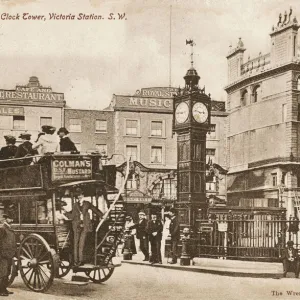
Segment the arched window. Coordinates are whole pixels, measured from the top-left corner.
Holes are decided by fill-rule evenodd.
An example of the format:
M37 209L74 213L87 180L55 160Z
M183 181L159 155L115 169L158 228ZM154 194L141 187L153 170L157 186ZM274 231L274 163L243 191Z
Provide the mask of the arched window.
M249 91L245 90L242 92L241 99L241 106L246 106L248 103L248 92Z
M260 85L258 85L254 87L253 90L253 95L252 93L253 99L253 103L257 102L261 100L261 89Z
M297 79L297 90L300 90L300 75Z

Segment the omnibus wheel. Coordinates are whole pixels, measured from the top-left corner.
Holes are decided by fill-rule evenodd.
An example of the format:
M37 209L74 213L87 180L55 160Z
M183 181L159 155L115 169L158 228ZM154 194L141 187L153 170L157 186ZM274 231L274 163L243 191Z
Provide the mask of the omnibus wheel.
M98 284L106 281L111 277L113 273L115 268L111 268L107 267L106 268L102 268L90 271L91 272L86 272L86 274L93 283L98 283Z
M13 282L15 278L18 274L17 266L17 262L15 258L13 258L12 267L11 265L11 270L10 274L8 278L8 286L10 286Z
M68 255L66 258L64 254L62 258L61 256L59 260L58 275L55 277L60 278L61 278L65 276L69 273L72 268L73 262L72 254L68 254Z
M18 265L20 272L22 278L26 286L30 289L36 292L44 292L48 290L52 284L55 276L58 272L58 259L57 255L54 250L50 248L50 247L44 238L37 234L30 234L23 239L20 245L18 253Z

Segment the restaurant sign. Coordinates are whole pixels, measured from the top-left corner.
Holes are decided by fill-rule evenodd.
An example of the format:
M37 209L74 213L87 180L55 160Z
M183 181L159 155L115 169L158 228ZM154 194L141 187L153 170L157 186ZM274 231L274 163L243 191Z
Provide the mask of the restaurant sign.
M87 179L91 179L92 175L92 166L91 159L87 158L79 157L70 157L66 158L62 157L63 158L55 158L52 162L52 181L77 180Z

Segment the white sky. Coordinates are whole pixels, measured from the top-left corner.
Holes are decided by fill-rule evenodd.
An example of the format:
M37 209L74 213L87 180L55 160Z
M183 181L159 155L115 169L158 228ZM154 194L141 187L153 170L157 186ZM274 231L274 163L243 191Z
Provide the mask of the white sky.
M227 81L227 65L226 56L231 42L234 47L241 36L247 50L244 57L256 57L260 51L264 53L269 52L271 26L277 23L279 13L289 9L291 5L300 23L300 0L294 0L176 0L151 0L145 1L131 0L76 0L0 0L0 13L22 14L27 12L31 14L45 14L47 21L16 21L0 20L0 57L1 61L0 88L13 89L16 84L27 84L29 77L33 75L38 76L42 85L52 87L55 92L64 92L67 105L76 108L91 108L102 109L108 105L113 94L132 94L143 87L168 86L169 82L169 10L172 3L172 86L183 86L183 77L189 66L189 47L185 45L185 40L192 38L196 43L194 65L201 77L200 84L206 86L207 93L211 93L213 99L225 101L226 95L223 89ZM92 13L106 16L110 13L126 12L127 21L96 20L92 21L58 21L48 20L49 13L62 13L67 14Z

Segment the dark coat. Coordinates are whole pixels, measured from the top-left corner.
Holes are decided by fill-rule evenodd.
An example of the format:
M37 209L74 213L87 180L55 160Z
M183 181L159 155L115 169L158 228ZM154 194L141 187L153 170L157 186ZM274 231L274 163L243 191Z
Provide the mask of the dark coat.
M171 221L169 226L169 230L171 237L172 240L179 240L180 238L180 228L179 223L177 217L174 217Z
M289 257L288 248L285 248L282 253L282 259L285 260L285 259L289 259ZM293 248L292 255L293 253L293 257L295 261L298 260L299 260L298 250Z
M32 156L38 154L38 152L37 151L32 149L32 143L30 141L26 141L24 142L18 146L15 156L15 158L20 158L28 156Z
M2 161L0 161L0 168L4 168L8 167L13 166L14 162L15 161L5 161L6 159L10 159L14 158L17 150L17 146L13 145L9 145L1 148L0 153L0 160L4 160Z
M66 137L61 138L59 144L60 142L60 151L62 152L77 151L77 149L74 143L72 142L70 138L66 136Z
M15 256L17 248L16 244L16 240L14 231L8 226L5 223L0 225L0 278L7 276L8 276L8 267L10 264L13 257Z
M147 220L145 219L143 219L137 223L133 226L130 227L130 229L136 229L136 235L137 239L144 239L148 236L147 229Z
M161 240L162 238L163 224L158 220L155 222L151 220L149 222L148 220L147 231L149 235L149 239L150 241L157 240ZM158 235L154 236L151 234L155 232L157 232L157 234Z
M17 150L17 146L13 145L7 145L9 146L5 146L1 148L0 153L0 159L2 159L2 160L14 158Z

